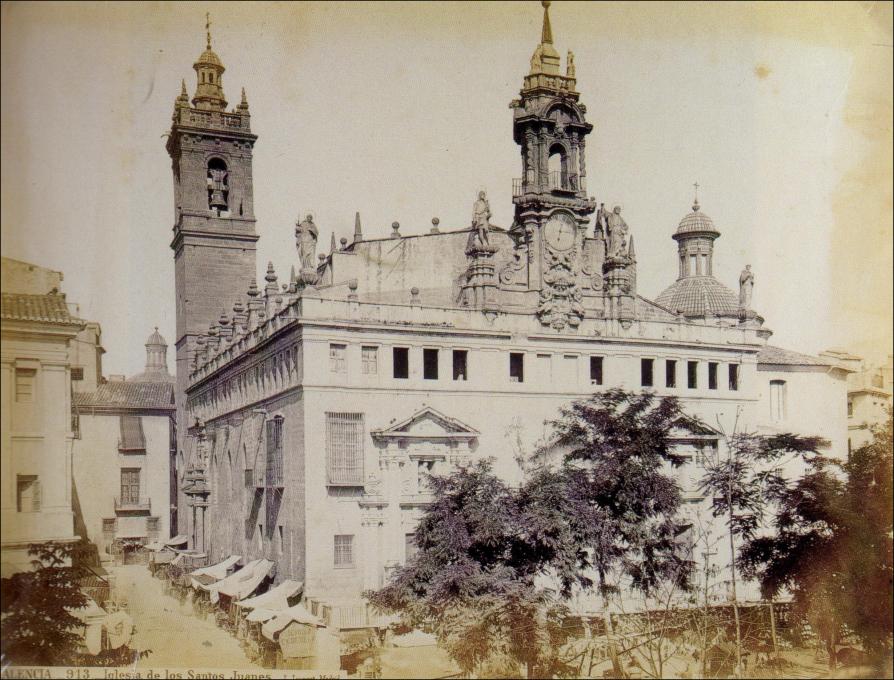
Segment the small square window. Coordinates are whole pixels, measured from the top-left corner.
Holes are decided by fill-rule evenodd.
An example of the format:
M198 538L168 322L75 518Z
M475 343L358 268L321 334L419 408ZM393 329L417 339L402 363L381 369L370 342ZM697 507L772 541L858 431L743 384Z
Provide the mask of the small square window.
M510 353L509 358L509 370L510 382L524 382L524 353Z
M718 364L714 362L708 362L708 387L710 390L714 390L718 389Z
M408 379L409 375L409 349L405 347L393 347L393 377L396 379Z
M649 387L653 386L654 360L652 359L645 358L641 360L641 386L645 387Z
M698 385L697 375L698 365L698 361L687 361L687 387L690 389L696 389Z
M71 367L71 381L84 381L84 367Z
M427 348L423 350L423 378L427 380L438 380L438 371L439 351L436 349L431 349Z
M452 354L453 362L453 380L458 381L466 381L468 378L468 352L465 350L454 350Z
M339 568L354 567L353 544L354 535L334 535L334 567Z
M739 364L729 364L728 369L728 381L730 391L735 391L739 389Z
M676 370L677 362L674 360L666 360L665 366L666 388L676 388Z
M330 367L330 371L334 373L346 373L346 345L342 344L329 344Z
M603 385L603 357L597 356L590 356L590 382L594 385Z

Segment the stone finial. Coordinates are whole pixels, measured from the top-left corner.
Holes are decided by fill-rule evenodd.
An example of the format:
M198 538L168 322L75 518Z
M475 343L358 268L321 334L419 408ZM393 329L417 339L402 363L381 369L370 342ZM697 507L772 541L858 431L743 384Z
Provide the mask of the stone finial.
M354 238L354 242L358 242L362 241L362 232L360 215L359 211L355 213Z
M277 276L276 276L272 261L268 261L268 265L265 277L265 279L268 283L275 283L277 280Z
M336 251L336 237L334 231L331 233L330 248L330 253L332 253Z
M399 231L400 226L398 221L394 221L391 226L393 230L390 236L392 238L401 238Z
M544 9L541 43L546 43L551 44L553 41L551 26L548 10L551 3L550 0L542 0L541 3Z
M431 221L432 225L430 233L435 234L439 234L439 223L440 221L438 217L433 217Z
M230 321L226 314L225 310L222 310L221 314L218 320L218 324L223 328L229 325Z
M257 280L252 277L247 294L250 298L250 302L255 299L260 295L260 292L257 285Z
M317 256L318 258L319 264L322 265L325 261L327 256L321 253Z
M241 91L241 99L240 103L237 107L237 110L241 113L247 113L249 109L245 88L243 87Z
M411 303L418 303L419 301L418 297L419 295L419 291L418 287L413 286L410 290L411 296Z
M348 286L349 290L348 299L351 300L357 300L357 295L358 281L356 278L348 281Z
M348 242L346 237L341 237L340 240L340 250L344 251L345 249L346 251L347 243Z
M635 249L634 244L634 236L631 234L629 238L628 245L628 250L627 257L630 259L635 261L636 257Z

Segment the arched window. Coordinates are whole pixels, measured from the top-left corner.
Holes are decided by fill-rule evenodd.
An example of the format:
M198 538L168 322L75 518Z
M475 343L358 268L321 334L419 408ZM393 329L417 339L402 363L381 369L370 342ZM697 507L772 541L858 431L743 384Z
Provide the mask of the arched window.
M568 158L564 147L558 144L550 148L550 153L548 161L548 173L549 187L552 189L569 189L568 176Z
M228 210L229 197L228 174L226 162L219 158L213 158L208 162L207 179L208 205L210 210L218 212L223 212Z

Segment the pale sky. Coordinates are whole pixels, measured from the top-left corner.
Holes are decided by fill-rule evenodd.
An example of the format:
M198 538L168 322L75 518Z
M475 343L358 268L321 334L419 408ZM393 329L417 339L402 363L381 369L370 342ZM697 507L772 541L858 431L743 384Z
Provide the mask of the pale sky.
M476 192L486 188L496 224L508 227L512 222L511 180L520 175L520 153L512 138L511 99L516 98L540 34L542 8L531 1L498 3L280 3L2 4L2 254L65 272L64 289L84 317L102 323L106 373L134 374L143 368L145 340L156 324L171 346L168 367L174 367L173 185L164 138L182 78L195 90L193 63L204 48L204 12L212 14L213 46L227 68L222 81L231 107L246 86L255 134L254 179L259 271L271 260L282 278L296 260L293 231L296 216L311 211L321 228L320 244L327 253L331 230L350 239L357 210L367 237L385 237L396 219L405 235L427 231L434 215L445 229L468 227ZM588 189L600 202L620 204L637 244L639 293L653 299L676 279L676 246L670 236L691 205L696 180L703 209L723 234L715 245L715 275L734 290L745 263L755 271L754 306L774 332L772 343L811 354L836 345L876 359L892 349L892 16L890 3L553 3L550 12L556 49L574 51L579 91L594 129L587 142Z

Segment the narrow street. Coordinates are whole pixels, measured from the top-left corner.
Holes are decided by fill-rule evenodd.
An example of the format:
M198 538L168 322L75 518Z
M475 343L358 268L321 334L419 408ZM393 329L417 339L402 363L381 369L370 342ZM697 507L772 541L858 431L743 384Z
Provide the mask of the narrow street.
M154 668L261 669L261 666L251 663L243 652L238 641L227 632L217 627L212 617L202 621L194 615L190 604L181 604L174 598L163 593L163 582L151 576L145 565L128 565L109 569L115 580L113 598L119 601L126 600L128 612L134 620L135 631L131 646L135 650L151 650L151 654L137 662L137 668Z

